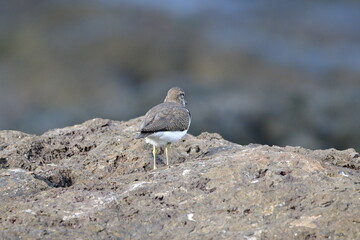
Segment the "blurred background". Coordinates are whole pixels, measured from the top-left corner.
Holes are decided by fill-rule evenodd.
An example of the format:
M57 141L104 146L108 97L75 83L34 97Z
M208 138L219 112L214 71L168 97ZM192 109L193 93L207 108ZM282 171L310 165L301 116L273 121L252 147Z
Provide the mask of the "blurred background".
M353 0L330 1L326 0L311 1L265 0L152 0L14 0L0 2L0 129L18 130L34 134L40 134L49 129L72 125L96 117L125 120L143 115L149 108L163 101L167 90L173 86L180 86L185 90L189 108L193 117L190 133L196 135L203 131L218 132L226 139L242 144L256 143L274 145L298 145L309 148L333 148L343 149L352 147L360 151L360 13L360 2Z

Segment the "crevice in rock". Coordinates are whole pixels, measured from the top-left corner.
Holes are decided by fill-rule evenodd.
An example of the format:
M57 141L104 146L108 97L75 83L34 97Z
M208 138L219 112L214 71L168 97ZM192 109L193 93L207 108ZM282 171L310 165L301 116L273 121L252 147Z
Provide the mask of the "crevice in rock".
M70 170L60 170L58 171L44 174L44 176L39 174L34 174L34 177L39 180L44 181L48 186L56 188L64 188L72 186L74 182L73 181L72 177L70 176L71 172Z
M260 178L264 177L266 174L268 170L269 169L259 169L257 174L256 177L257 179Z
M46 178L40 175L34 173L34 175L33 175L35 179L37 179L41 181L43 181L50 187L55 187L55 185L50 181Z
M8 168L8 162L6 158L0 158L0 168Z

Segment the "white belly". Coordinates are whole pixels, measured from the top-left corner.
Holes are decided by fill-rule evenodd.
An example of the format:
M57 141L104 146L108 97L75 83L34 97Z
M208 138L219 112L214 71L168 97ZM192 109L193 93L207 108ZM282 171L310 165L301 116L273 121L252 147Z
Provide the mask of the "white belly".
M154 133L145 138L146 142L156 146L158 147L166 145L168 143L172 143L176 142L182 138L187 132L187 130L183 130L185 131L163 131Z

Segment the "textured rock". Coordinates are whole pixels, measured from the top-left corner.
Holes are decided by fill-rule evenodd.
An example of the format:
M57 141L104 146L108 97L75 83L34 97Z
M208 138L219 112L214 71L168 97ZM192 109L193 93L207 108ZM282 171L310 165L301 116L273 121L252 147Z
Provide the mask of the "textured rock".
M359 193L360 189L360 156L352 149L338 151L334 149L313 151L298 147L273 147L253 144L242 146L226 141L217 134L204 133L196 137L189 135L173 146L170 152L170 167L165 167L163 153L158 156L158 171L152 171L151 146L133 138L142 120L138 118L125 122L120 122L101 119L90 120L80 125L50 131L40 136L36 136L12 131L0 131L0 239L7 239L176 239L358 239L360 235Z

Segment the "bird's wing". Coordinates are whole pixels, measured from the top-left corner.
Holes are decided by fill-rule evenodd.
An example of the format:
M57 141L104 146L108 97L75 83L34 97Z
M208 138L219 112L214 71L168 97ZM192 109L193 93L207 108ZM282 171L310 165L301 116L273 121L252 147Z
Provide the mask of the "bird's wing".
M165 108L164 103L158 105L151 109L147 112L143 121L140 131L143 133L152 133L158 131L182 131L188 129L189 122L190 118L189 111L185 108L181 106L177 105L167 104Z

